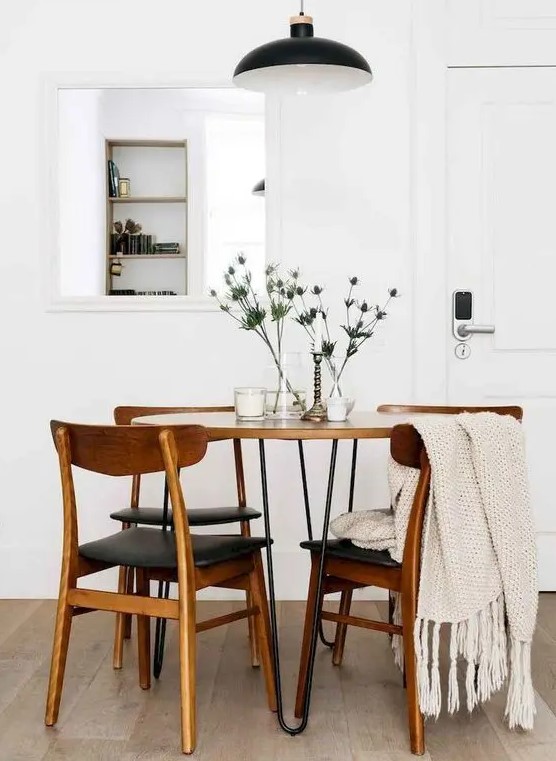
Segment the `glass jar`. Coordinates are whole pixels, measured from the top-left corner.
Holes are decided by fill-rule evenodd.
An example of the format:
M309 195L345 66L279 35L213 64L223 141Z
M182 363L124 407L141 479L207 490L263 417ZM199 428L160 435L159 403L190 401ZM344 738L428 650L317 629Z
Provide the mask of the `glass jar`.
M286 352L281 355L278 363L267 367L265 371L266 401L266 417L281 419L299 418L306 411L307 387L307 374L306 363L302 354L293 352Z
M234 389L234 398L236 417L239 421L244 420L260 420L264 419L265 413L265 407L266 389L259 387L242 387Z

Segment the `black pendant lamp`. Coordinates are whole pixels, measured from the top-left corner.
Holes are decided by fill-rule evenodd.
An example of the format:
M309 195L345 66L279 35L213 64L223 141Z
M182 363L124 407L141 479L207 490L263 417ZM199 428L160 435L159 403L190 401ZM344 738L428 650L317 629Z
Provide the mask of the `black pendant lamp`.
M263 178L263 179L256 183L252 190L252 195L257 196L265 196L265 178Z
M244 89L278 95L289 95L322 94L343 91L358 88L372 81L372 72L366 59L354 49L344 44L331 40L313 36L313 18L305 15L302 1L300 14L290 19L291 38L277 40L263 45L249 52L236 67L233 78L234 84Z

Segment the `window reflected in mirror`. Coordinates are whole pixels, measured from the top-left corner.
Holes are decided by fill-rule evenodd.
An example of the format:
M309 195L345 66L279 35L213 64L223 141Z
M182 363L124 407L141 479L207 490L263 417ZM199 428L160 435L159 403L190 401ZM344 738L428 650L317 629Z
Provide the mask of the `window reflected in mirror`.
M230 88L92 89L63 89L58 91L58 138L60 295L64 297L103 296L164 296L205 295L210 287L220 287L223 271L240 251L248 257L253 274L262 284L265 264L265 200L257 190L265 178L265 141L264 96Z

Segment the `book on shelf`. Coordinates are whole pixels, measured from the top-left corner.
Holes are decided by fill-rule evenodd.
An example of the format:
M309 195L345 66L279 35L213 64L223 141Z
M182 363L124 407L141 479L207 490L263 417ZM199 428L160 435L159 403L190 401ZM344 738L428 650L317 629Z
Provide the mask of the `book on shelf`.
M115 256L121 253L118 245L120 236L118 233L110 233L110 256Z
M178 254L180 250L179 242L162 242L154 244L154 254Z
M119 171L115 163L110 159L108 161L108 185L109 197L116 198L119 194L118 187L119 175Z

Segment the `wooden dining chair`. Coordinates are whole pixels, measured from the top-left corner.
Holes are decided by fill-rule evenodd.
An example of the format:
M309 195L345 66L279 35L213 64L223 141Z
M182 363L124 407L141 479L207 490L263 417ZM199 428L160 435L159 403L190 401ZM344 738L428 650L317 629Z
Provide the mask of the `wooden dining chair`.
M425 447L415 428L408 423L393 427L390 448L392 459L403 465L419 469L420 473L408 524L402 563L395 562L388 551L377 551L358 548L348 540L328 540L325 551L323 585L326 593L342 591L338 614L322 610L322 598L317 602L316 596L321 550L321 541L303 542L300 547L311 551L311 570L295 710L297 718L302 715L308 683L308 667L312 628L314 617L335 622L338 628L333 651L333 663L338 666L342 663L347 625L351 625L402 636L404 655L404 679L407 690L408 717L411 752L421 756L425 751L424 725L419 705L413 630L416 616L419 585L422 528L430 486L431 470ZM401 625L349 615L353 589L374 586L401 593ZM384 405L377 409L384 412L454 414L464 411L490 411L511 415L521 421L523 411L518 407L473 408L469 407L408 407Z
M196 633L247 617L255 620L269 708L275 710L275 683L270 651L269 619L261 554L266 539L240 536L191 536L183 491L176 471L199 462L207 451L207 433L201 426L183 426L166 429L156 426L91 426L52 421L51 428L58 454L62 485L64 524L61 577L45 717L46 726L54 726L58 717L72 617L97 610L113 611L137 616L139 675L140 687L150 688L150 617L170 618L179 621L179 636L182 752L192 753L196 743ZM96 473L113 476L131 476L164 471L167 480L173 512L174 532L163 532L156 528L136 527L84 544L79 544L77 508L73 477L73 466ZM211 586L249 590L253 607L201 622L196 622L196 591ZM136 568L137 592L106 592L76 586L80 578L117 565ZM150 579L178 582L178 599L164 599L149 597Z
M188 518L190 527L211 526L239 523L241 535L247 537L251 535L250 522L262 516L259 511L247 506L241 442L239 439L233 441L237 498L237 505L188 509ZM172 526L172 512L166 507L139 507L141 479L140 474L135 474L132 479L130 507L112 512L110 518L122 522L122 528L126 529L133 525L141 525L165 527ZM117 425L130 425L135 418L143 416L176 413L185 414L234 412L234 406L189 406L185 407L151 406L119 406L114 409L114 420ZM116 618L113 658L113 666L116 670L122 667L124 639L129 639L131 634L131 615L119 613ZM253 618L248 618L248 625L251 662L254 667L259 667L259 658ZM119 591L132 591L134 580L134 569L121 567L119 574ZM164 623L158 622L157 627L160 652L155 654L155 676L159 676L164 646ZM247 592L247 606L251 607L252 603ZM168 584L163 594L168 594ZM167 490L165 490L165 502L167 502Z

